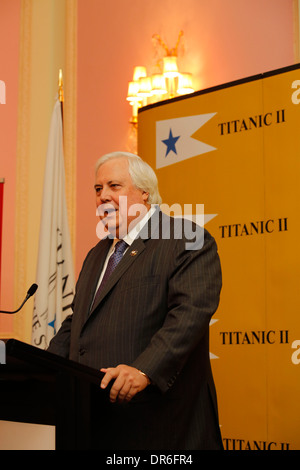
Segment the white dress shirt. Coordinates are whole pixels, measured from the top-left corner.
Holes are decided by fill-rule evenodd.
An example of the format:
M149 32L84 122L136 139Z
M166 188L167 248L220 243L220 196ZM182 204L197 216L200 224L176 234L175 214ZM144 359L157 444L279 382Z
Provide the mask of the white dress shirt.
M147 212L143 218L137 223L123 239L128 245L128 248L124 251L123 256L128 249L132 244L139 234L142 229L148 221L155 211L157 207L156 205L151 205L151 208ZM101 282L107 266L110 256L113 254L115 247L116 244L119 240L115 238L111 247L108 253L99 278L97 286L95 292L96 293Z

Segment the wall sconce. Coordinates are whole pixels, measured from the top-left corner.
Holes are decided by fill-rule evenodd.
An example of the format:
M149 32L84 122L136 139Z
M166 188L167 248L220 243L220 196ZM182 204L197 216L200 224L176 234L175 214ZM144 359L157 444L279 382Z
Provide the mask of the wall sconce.
M164 49L164 56L157 62L157 67L160 71L148 76L145 66L138 66L134 68L133 76L133 80L128 83L128 90L127 99L132 107L132 116L130 123L137 127L138 109L143 106L161 101L163 99L170 99L176 96L182 95L194 92L192 77L192 73L185 73L179 72L177 62L179 45L184 32L180 31L176 45L172 50L168 48L159 35L155 34L152 39L160 46Z

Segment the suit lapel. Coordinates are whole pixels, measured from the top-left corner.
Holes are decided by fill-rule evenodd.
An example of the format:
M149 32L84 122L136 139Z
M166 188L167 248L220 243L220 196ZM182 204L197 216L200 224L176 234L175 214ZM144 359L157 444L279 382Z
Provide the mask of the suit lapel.
M162 213L158 208L151 217L146 225L142 229L137 239L131 244L121 260L107 281L91 311L89 316L92 316L95 311L108 293L113 288L120 278L127 270L131 265L137 261L140 255L146 247L144 241L150 238L158 238L159 234L160 218ZM93 288L88 305L91 305L100 274L104 263L105 255L100 269L97 265L98 270L94 269L91 275L95 275L96 279ZM104 245L102 253L108 252L107 245Z
M112 239L107 238L100 241L95 248L95 252L91 255L93 258L87 274L84 281L83 286L81 290L83 293L84 297L82 300L82 305L85 305L89 309L94 297L94 294L96 289L100 274L103 268L104 263L109 250L112 243ZM82 320L82 326L83 326L88 316L83 315Z
M91 314L97 309L99 305L111 289L113 288L120 278L127 270L138 258L145 248L144 242L139 238L137 238L128 249L122 259L117 266L107 281L102 290L99 296L97 301L93 307Z

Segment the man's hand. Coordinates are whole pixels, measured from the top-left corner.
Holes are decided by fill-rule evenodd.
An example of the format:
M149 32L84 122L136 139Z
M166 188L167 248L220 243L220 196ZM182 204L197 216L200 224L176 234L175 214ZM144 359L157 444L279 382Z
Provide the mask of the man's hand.
M111 389L110 394L110 401L113 402L123 402L123 401L127 402L131 400L136 394L144 389L149 385L150 381L148 378L137 369L126 365L121 364L114 368L102 368L101 371L105 373L100 385L102 389L105 389L111 380L116 379Z

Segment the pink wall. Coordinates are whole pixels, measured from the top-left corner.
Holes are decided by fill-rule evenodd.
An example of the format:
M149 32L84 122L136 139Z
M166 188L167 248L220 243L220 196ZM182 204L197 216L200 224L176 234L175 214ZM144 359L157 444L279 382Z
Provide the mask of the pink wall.
M182 65L197 77L197 89L205 88L244 77L294 64L293 37L293 0L211 0L207 2L196 0L116 0L109 2L102 0L78 0L78 66L77 180L76 275L80 269L83 259L89 248L97 242L95 208L93 189L94 165L97 158L107 152L126 148L129 129L130 110L126 98L128 80L132 80L132 73L134 65L144 65L149 68L154 65L154 51L151 39L154 33L159 33L171 48L175 45L179 31L184 30L185 54L182 58Z
M117 0L110 2L103 0L78 0L78 48L77 147L76 258L75 262L77 275L87 251L97 242L95 208L93 185L95 160L104 153L118 149L127 149L131 109L126 100L127 85L135 65L146 65L150 73L155 63L152 35L158 32L171 47L175 45L180 29L184 31L185 54L180 59L181 68L191 71L196 78L196 89L205 88L251 75L294 64L293 29L293 0L212 0L208 2L197 0ZM16 162L19 62L20 0L0 0L0 79L6 82L6 105L0 105L0 177L5 177L3 235L1 308L13 308L15 218ZM11 317L0 316L0 333L11 331Z
M6 105L0 105L0 177L5 177L4 194L4 203L3 224L1 286L1 302L0 304L2 309L11 309L13 305L14 269L14 248L15 226L15 202L16 180L16 159L17 125L18 95L18 77L19 43L20 5L20 0L1 0L0 7L0 80L4 81L6 85ZM11 330L12 318L0 314L0 334Z

